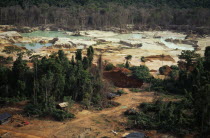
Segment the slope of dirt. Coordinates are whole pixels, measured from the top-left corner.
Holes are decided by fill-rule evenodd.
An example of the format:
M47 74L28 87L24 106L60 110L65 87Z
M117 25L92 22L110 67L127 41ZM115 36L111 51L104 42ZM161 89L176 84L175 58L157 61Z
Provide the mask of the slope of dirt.
M170 61L175 62L175 60L169 55L151 55L153 56L149 56L145 57L146 61L158 60L163 61Z
M120 70L114 69L116 70L109 71L105 71L103 74L105 79L106 79L113 83L115 86L125 88L140 88L143 84L143 82L134 78L130 76L128 76L126 75L127 71L129 74L129 71Z

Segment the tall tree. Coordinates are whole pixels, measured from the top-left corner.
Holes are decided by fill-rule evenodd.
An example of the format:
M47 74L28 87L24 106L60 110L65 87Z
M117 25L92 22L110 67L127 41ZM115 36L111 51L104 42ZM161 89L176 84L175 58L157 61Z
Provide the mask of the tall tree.
M23 53L20 53L19 52L18 57L14 63L13 66L12 71L14 76L13 83L15 85L12 85L18 89L16 91L17 93L13 95L19 96L22 95L20 96L24 96L25 95L26 79L26 74L29 69L27 66L26 61L25 61L21 58L23 58Z
M81 49L77 49L76 56L76 60L78 61L82 61L82 50Z

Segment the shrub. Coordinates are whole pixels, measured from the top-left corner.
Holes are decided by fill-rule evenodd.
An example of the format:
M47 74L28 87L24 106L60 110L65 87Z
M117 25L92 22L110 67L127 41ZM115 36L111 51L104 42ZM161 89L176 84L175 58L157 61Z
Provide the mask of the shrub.
M146 60L144 56L142 56L140 60L142 61L140 62L146 62Z
M152 118L154 117L148 114L142 113L144 112L140 112L136 115L135 119L135 123L136 121L135 127L142 129L142 128L145 129L150 129L157 128L157 121L156 123L155 118Z
M130 91L135 92L140 92L143 91L138 88L131 88Z
M119 95L126 94L123 90L118 90L117 93Z
M162 92L166 91L165 88L165 84L164 80L158 79L151 79L151 84L152 82L151 89L155 91Z
M173 70L179 70L179 67L175 65L171 65L170 68Z
M172 70L169 75L172 79L177 80L179 76L179 70Z
M132 59L132 55L128 55L124 58L127 60L131 60Z
M179 67L174 65L173 65L170 67L172 70L169 75L172 79L177 80L179 76Z
M10 56L6 58L6 62L8 63L11 63L13 61L13 57L10 57Z
M110 71L110 70L114 69L115 66L111 63L108 63L105 68L106 71Z
M31 115L38 115L38 116L42 115L42 111L39 105L29 104L25 106L24 111L26 114L30 116Z
M138 79L143 80L148 80L146 79L151 78L151 76L149 72L149 68L147 66L141 65L139 66L134 66L129 68L132 72L132 76L133 76Z
M153 103L142 103L140 106L140 110L141 111L136 114L129 115L128 118L133 122L133 126L136 128L147 129L154 129L163 131L168 132L174 132L177 134L183 134L188 132L192 129L194 122L192 118L192 114L189 114L190 110L187 110L184 105L185 105L185 102L181 101L177 102L164 102L159 100Z
M28 116L32 115L36 115L40 117L48 116L48 115L52 116L55 120L60 121L62 121L69 118L74 118L74 114L69 113L65 111L57 109L54 106L50 107L52 106L48 106L44 108L43 109L43 105L28 104L24 109L24 111Z
M116 66L120 68L125 68L125 65L123 64L117 64Z
M62 121L69 118L74 118L75 117L74 114L68 113L62 110L55 109L52 113L52 116L56 119L54 120L61 121Z
M142 105L141 103L139 107L144 113L151 112L156 112L157 110L157 109L156 105L155 105L151 103L142 103Z
M130 66L128 61L126 61L125 66L125 68L129 68Z
M160 67L159 70L160 74L163 75L169 75L172 69L167 65Z
M18 96L16 97L9 98L5 97L0 97L0 101L6 105L7 104L14 104L23 100L26 100L25 97L21 98Z

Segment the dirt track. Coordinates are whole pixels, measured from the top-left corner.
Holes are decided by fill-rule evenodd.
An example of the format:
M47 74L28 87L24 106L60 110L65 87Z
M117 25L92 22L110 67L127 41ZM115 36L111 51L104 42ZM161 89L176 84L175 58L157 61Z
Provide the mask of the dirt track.
M129 108L135 107L139 105L139 103L146 102L151 102L154 98L154 92L146 92L136 93L130 92L128 88L124 88L123 90L128 93L119 97L114 100L122 105L112 108L101 110L103 111L95 111L93 112L86 110L81 111L76 114L76 118L70 121L62 122L51 121L41 120L30 120L31 124L27 126L19 128L16 128L10 124L4 126L0 126L0 132L8 132L12 133L12 135L25 138L26 137L60 137L64 138L71 137L81 137L90 136L101 137L105 136L112 137L121 137L125 132L127 120L122 113ZM116 135L110 131L113 130L119 133Z

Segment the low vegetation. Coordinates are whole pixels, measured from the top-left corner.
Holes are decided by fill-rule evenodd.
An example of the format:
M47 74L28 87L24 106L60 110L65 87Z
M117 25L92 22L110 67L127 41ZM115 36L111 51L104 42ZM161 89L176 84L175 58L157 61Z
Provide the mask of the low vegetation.
M157 100L159 101L157 101L153 103L142 103L139 107L141 111L133 115L130 115L128 119L133 120L133 127L141 129L149 129L154 130L152 129L158 130L164 132L172 132L178 134L187 134L191 132L194 125L194 127L196 127L194 123L193 116L193 114L190 114L191 111L187 104L184 101L180 102L164 102Z
M151 78L151 76L149 72L149 68L147 66L141 65L139 66L134 66L129 68L132 72L132 74L135 78L146 81L147 80L150 78Z
M108 71L112 70L116 67L111 63L109 63L105 66L105 70Z

